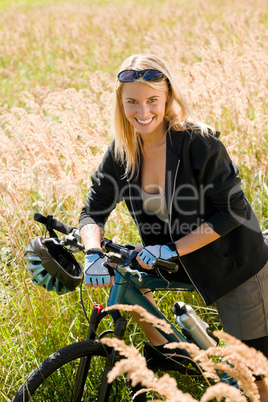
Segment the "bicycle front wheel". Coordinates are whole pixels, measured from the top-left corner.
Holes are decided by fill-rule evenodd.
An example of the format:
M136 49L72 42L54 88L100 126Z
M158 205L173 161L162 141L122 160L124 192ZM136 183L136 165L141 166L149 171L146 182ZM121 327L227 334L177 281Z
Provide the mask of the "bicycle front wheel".
M105 387L104 383L107 379L107 372L110 368L108 356L111 350L97 341L88 340L72 344L65 347L54 353L46 359L28 376L15 395L12 402L25 402L29 401L40 402L46 401L57 402L97 401L116 401L131 401L133 397L132 393L124 378L119 379L120 383L117 381L110 386ZM77 383L81 387L79 375L77 377L80 361L84 358L88 358L88 368L84 369L85 382L82 387L83 389L79 389L77 395Z

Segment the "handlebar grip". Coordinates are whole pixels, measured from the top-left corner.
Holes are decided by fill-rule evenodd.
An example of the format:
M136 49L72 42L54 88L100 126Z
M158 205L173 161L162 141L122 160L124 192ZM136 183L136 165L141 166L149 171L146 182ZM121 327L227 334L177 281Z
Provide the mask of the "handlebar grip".
M59 232L67 235L75 228L54 219L52 215L44 216L43 215L39 213L35 213L34 216L34 220L45 225L46 226L48 231L53 230L53 229L59 231Z
M176 262L165 260L159 258L155 258L157 259L154 262L153 267L155 268L157 267L166 270L170 273L176 273L179 269L179 264Z

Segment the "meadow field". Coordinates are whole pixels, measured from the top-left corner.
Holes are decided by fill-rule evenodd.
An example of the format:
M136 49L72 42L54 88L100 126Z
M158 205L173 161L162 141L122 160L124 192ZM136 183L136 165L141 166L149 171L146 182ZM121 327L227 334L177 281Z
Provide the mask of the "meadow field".
M43 234L43 230L33 219L34 213L51 214L70 225L77 226L80 212L90 185L90 175L97 167L107 146L113 137L110 121L113 85L119 66L126 57L134 53L153 53L167 60L178 77L186 97L194 109L197 118L221 131L221 139L239 168L244 190L263 228L268 228L268 7L267 0L206 0L76 0L71 1L0 0L0 254L0 401L10 401L26 374L51 353L69 343L84 339L87 331L87 323L81 308L79 290L60 297L33 285L26 269L24 254L31 238ZM138 234L123 203L110 215L105 235L123 242L139 242ZM197 307L214 329L220 329L217 313L213 306L206 308L196 294L180 296ZM190 393L195 400L201 400L207 386L205 381L194 381L183 377L178 379L180 390ZM107 291L84 290L84 303L89 313L93 302L106 303ZM156 297L162 308L172 319L171 306L179 294L161 292ZM140 347L143 337L135 323L130 323L128 343Z

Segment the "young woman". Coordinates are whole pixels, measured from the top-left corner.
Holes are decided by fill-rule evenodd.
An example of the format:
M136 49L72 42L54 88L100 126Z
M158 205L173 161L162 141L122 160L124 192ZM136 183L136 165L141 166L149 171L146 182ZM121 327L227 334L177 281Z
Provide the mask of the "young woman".
M143 269L153 270L153 261L158 257L165 259L177 259L180 265L178 273L172 276L166 275L167 280L178 280L191 281L208 306L215 301L224 330L261 351L268 357L268 279L268 247L264 242L259 224L241 188L241 181L238 177L238 170L214 130L194 119L171 70L161 59L151 55L134 55L125 60L120 69L115 88L114 126L116 137L109 147L97 172L92 175L92 186L80 217L80 233L87 252L85 260L85 282L90 288L114 285L114 279L110 276L100 249L104 225L110 213L119 201L124 200L137 226L143 245L137 259ZM147 324L140 323L152 344L161 351L166 339L154 328ZM133 314L134 318L139 322L139 318ZM154 302L150 293L149 298Z

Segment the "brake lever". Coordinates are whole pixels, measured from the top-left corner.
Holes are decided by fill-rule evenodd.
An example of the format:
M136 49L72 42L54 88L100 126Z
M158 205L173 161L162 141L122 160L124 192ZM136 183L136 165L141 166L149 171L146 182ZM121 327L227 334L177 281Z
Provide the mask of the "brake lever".
M138 281L141 282L142 280L142 274L146 274L145 273L138 271L140 270L130 268L129 264L133 264L136 259L137 254L138 254L135 250L125 249L121 249L120 252L114 253L116 252L111 252L107 254L108 259L112 262L119 264L119 269L128 272L132 274L136 274L138 277Z
M142 274L146 274L143 272L141 272L135 269L131 269L129 266L125 266L124 265L123 270L128 272L132 274L136 274L138 277L138 281L141 282L142 280Z
M72 232L70 233L61 240L60 243L65 246L69 246L71 252L74 253L84 250L84 246L81 244L79 240L81 239L77 230L78 233L74 233Z

